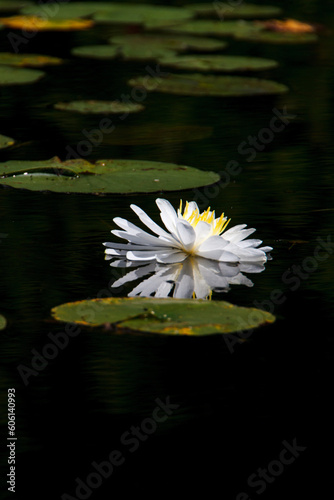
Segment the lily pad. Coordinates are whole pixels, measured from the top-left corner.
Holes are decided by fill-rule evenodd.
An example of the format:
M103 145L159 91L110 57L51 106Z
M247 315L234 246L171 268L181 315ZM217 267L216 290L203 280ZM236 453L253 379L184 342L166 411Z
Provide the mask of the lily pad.
M159 47L177 52L184 52L188 50L192 50L203 51L203 52L221 50L227 46L226 42L210 38L198 37L187 37L175 35L159 34L160 35L138 34L128 34L124 35L113 36L109 39L109 43L123 47L125 46L137 48L142 47L146 48L147 46L156 48Z
M11 85L28 84L36 82L46 75L45 73L39 70L34 69L18 68L10 66L4 65L0 65L0 85Z
M9 28L21 30L46 31L70 31L83 30L91 27L95 24L92 20L86 19L66 19L44 18L36 16L13 16L7 17L0 18L0 23Z
M45 161L17 161L13 160L0 164L0 184L8 186L36 191L50 191L70 193L89 193L93 194L112 193L132 193L183 190L215 183L220 179L219 175L213 172L199 170L191 167L169 163L129 160L98 160L94 164L82 159L69 160L62 162L56 157Z
M23 8L33 4L31 3L33 2L26 1L6 0L0 0L0 12L14 12L18 11Z
M60 65L63 61L62 59L55 57L37 54L16 54L8 52L0 52L0 65L6 65L18 67L40 67L48 65Z
M314 43L318 41L318 36L314 33L307 33L303 32L299 33L267 30L262 27L259 24L257 28L256 26L240 29L234 34L235 39L240 40L252 42L257 42L275 44L285 44L289 45L302 44Z
M199 36L203 36L207 35L219 37L233 36L240 31L254 29L254 23L251 21L246 21L240 20L232 21L206 20L190 20L179 25L173 26L168 26L160 28L167 32ZM257 27L258 31L263 28Z
M0 330L2 330L6 327L7 323L6 318L0 314Z
M180 7L163 6L159 5L133 4L111 4L109 8L106 10L97 11L93 16L94 21L98 23L117 24L127 24L144 25L153 23L157 26L161 26L170 25L182 22L192 18L194 15L190 10Z
M268 70L277 67L278 63L273 60L254 57L234 56L208 55L202 55L197 54L193 55L184 55L167 58L163 58L158 61L163 65L172 67L176 69L201 71L202 72L240 72L253 71Z
M118 101L109 101L87 100L77 100L79 101L65 102L60 102L55 104L54 108L58 110L69 111L81 113L86 114L108 114L131 113L136 113L146 108L143 105L129 102L129 103Z
M159 92L182 95L205 96L226 96L228 97L278 94L282 94L288 91L288 87L282 84L273 81L261 79L236 76L224 76L193 74L186 75L174 74L168 74L167 76L159 77L159 83L150 80L144 77L139 77L129 80L129 85L139 87L143 87L145 90Z
M71 50L71 54L75 56L87 58L98 59L113 59L119 55L119 51L118 47L109 45L93 45L91 46L82 46L76 47Z
M224 334L251 329L267 323L271 323L275 320L274 316L267 312L258 309L235 306L227 302L169 298L161 299L131 298L107 298L81 301L63 304L52 309L52 314L55 319L63 322L76 323L88 326L114 325L119 331L126 330L155 333L166 335L204 336L215 334Z
M239 5L233 5L233 2L228 3L218 2L212 2L208 3L204 3L192 4L185 6L197 15L202 16L217 16L223 19L229 19L240 18L238 19L252 18L256 19L263 18L275 17L281 14L282 11L279 7L267 5L257 5L249 3L240 2Z
M0 134L0 149L3 149L11 146L15 144L15 140L9 137Z

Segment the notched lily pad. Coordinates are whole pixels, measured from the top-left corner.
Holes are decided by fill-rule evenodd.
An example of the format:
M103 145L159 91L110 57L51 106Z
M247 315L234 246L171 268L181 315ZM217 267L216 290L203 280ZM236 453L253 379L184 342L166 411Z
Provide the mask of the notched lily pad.
M9 28L21 30L44 31L70 31L83 30L92 27L96 23L89 19L58 19L50 17L49 18L34 16L26 16L18 16L4 17L0 18L0 23Z
M84 114L109 114L132 113L136 113L141 111L145 109L144 105L129 102L129 103L118 101L81 100L76 101L68 102L60 102L55 104L54 108L58 110L76 112Z
M33 69L22 68L18 68L6 65L0 65L0 85L11 85L28 84L36 82L46 75L45 73L39 70Z
M19 67L42 67L48 65L58 65L63 63L62 59L56 57L38 54L18 54L7 52L0 52L0 65L5 65Z
M274 316L267 312L258 309L235 306L227 302L184 299L111 298L80 301L61 305L52 309L52 314L55 319L63 322L76 323L88 326L114 325L119 330L146 332L169 335L203 336L215 334L224 334L251 329L267 323L271 323L275 320Z
M203 55L196 54L192 55L185 55L159 59L159 62L164 66L168 66L177 69L207 72L238 72L257 71L273 69L278 66L277 62L273 60L254 57L234 56L208 55Z
M5 328L7 324L6 318L0 314L0 330L6 329Z
M219 175L213 172L200 170L191 167L169 163L129 160L98 160L94 164L82 159L67 160L63 163L56 157L45 161L17 161L13 160L0 164L0 184L8 186L36 191L49 191L69 193L88 193L95 194L118 193L132 193L183 190L215 183L220 179Z
M284 85L273 81L261 79L237 76L224 76L193 74L186 75L172 74L168 74L167 76L159 77L159 82L151 81L144 77L131 78L128 82L130 86L142 87L146 90L180 95L205 96L216 96L229 97L280 94L287 92L288 88Z
M0 149L4 149L11 146L15 144L15 140L10 137L3 135L0 134Z
M281 14L281 10L279 7L267 5L257 5L249 3L239 2L239 5L232 2L228 3L218 2L211 2L207 3L190 4L185 7L200 16L218 16L221 20L238 18L243 19L248 18L252 18L256 19L261 18L265 18L277 16Z

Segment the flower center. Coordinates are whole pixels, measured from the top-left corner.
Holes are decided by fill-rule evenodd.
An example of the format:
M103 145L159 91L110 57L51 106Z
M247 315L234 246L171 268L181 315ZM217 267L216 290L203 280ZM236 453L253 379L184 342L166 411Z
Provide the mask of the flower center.
M211 225L212 231L212 235L220 235L224 231L230 220L225 217L223 212L219 218L215 218L215 211L211 211L210 207L206 210L204 212L200 213L198 208L191 210L187 201L182 215L182 200L180 200L180 207L178 213L182 218L190 223L194 228L201 221L205 222Z

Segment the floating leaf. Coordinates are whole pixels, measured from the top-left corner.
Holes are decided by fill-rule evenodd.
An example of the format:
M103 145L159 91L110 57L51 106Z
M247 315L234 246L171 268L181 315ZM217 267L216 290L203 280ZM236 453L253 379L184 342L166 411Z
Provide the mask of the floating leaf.
M273 60L254 57L234 56L208 55L202 55L196 54L194 55L186 55L164 58L159 61L162 65L172 67L176 69L201 71L202 72L232 72L255 71L272 69L278 66L277 62Z
M109 39L109 43L123 47L125 46L137 48L140 47L162 47L177 52L184 52L188 50L192 50L203 51L203 52L221 50L227 46L227 43L219 40L215 40L211 38L197 37L186 37L175 35L167 35L161 34L157 35L139 34L128 34L124 35L113 36Z
M83 30L91 27L95 24L92 20L86 19L67 19L43 18L36 16L12 16L8 17L0 18L0 23L9 28L16 29L39 31L66 31Z
M247 96L271 94L281 94L287 92L288 88L282 84L268 80L235 76L223 76L192 74L186 75L171 74L159 78L158 82L142 77L133 78L128 82L130 86L142 87L148 91L152 91L183 95L204 96Z
M200 170L186 166L159 162L128 160L98 160L94 164L82 159L70 160L63 162L56 157L45 161L10 161L0 164L0 184L36 191L45 191L87 193L97 194L106 193L132 193L183 190L215 183L220 179L219 175L213 172Z
M5 328L7 324L6 318L0 314L0 330L6 329Z
M15 140L9 137L0 134L0 149L3 149L12 146L15 142Z
M63 61L62 59L55 57L37 54L16 54L8 52L0 52L0 65L6 65L20 67L40 67L48 65L57 65L62 63Z
M267 30L274 31L296 33L315 33L317 30L315 26L307 23L304 23L294 19L284 19L286 20L270 19L272 20L264 21L258 23Z
M281 14L281 10L279 7L264 5L246 4L242 2L238 4L234 5L233 2L228 3L216 2L212 2L208 3L189 4L185 7L200 16L218 16L221 20L226 19L241 18L239 19L250 18L264 18L277 16Z
M33 2L26 1L6 0L0 0L0 12L13 12L18 11L23 8L33 4L31 3Z
M168 32L200 36L207 35L220 37L233 36L239 31L254 29L254 23L250 21L224 21L224 22L217 20L190 20L190 21L174 26L161 28ZM255 27L259 30L263 28L259 27Z
M240 40L254 42L259 42L275 44L301 44L314 43L318 41L318 37L315 33L303 32L290 32L266 30L263 25L259 24L256 26L241 29L237 31L234 36L236 40Z
M28 84L33 83L41 79L46 74L39 70L34 69L18 68L13 67L4 65L0 65L0 86L5 85Z
M82 46L73 48L71 52L72 55L80 57L98 59L113 59L119 55L119 51L118 47L109 45L94 45L90 46Z
M139 5L135 4L111 4L108 9L104 10L98 11L93 15L93 19L98 23L119 24L128 24L145 25L153 22L157 26L162 26L174 24L182 22L192 18L194 14L191 11L181 7L175 7L143 4Z
M113 101L84 100L83 100L77 100L79 101L65 102L60 102L54 105L54 108L60 110L77 112L85 114L105 114L128 113L136 113L145 109L143 105L129 102Z
M161 299L131 298L106 298L80 301L64 304L52 309L52 314L55 319L60 321L92 326L115 325L116 329L172 335L202 336L216 334L224 334L252 329L261 325L274 322L274 316L267 312L258 309L235 306L227 302L168 298Z

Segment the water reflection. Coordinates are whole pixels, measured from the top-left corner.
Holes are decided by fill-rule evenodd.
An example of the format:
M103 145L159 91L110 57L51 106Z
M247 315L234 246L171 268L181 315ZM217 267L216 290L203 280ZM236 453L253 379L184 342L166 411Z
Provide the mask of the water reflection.
M167 297L182 298L194 298L205 299L210 297L213 292L227 292L232 285L243 285L251 288L254 284L245 274L260 273L266 268L262 263L227 263L206 259L199 257L190 256L182 262L171 264L161 264L154 262L147 263L147 261L135 262L124 259L113 260L109 265L120 268L132 268L129 272L114 282L110 287L117 288L134 281L141 280L127 296L132 297L137 296L148 297L153 296L161 298ZM111 260L112 256L106 256L107 260Z

